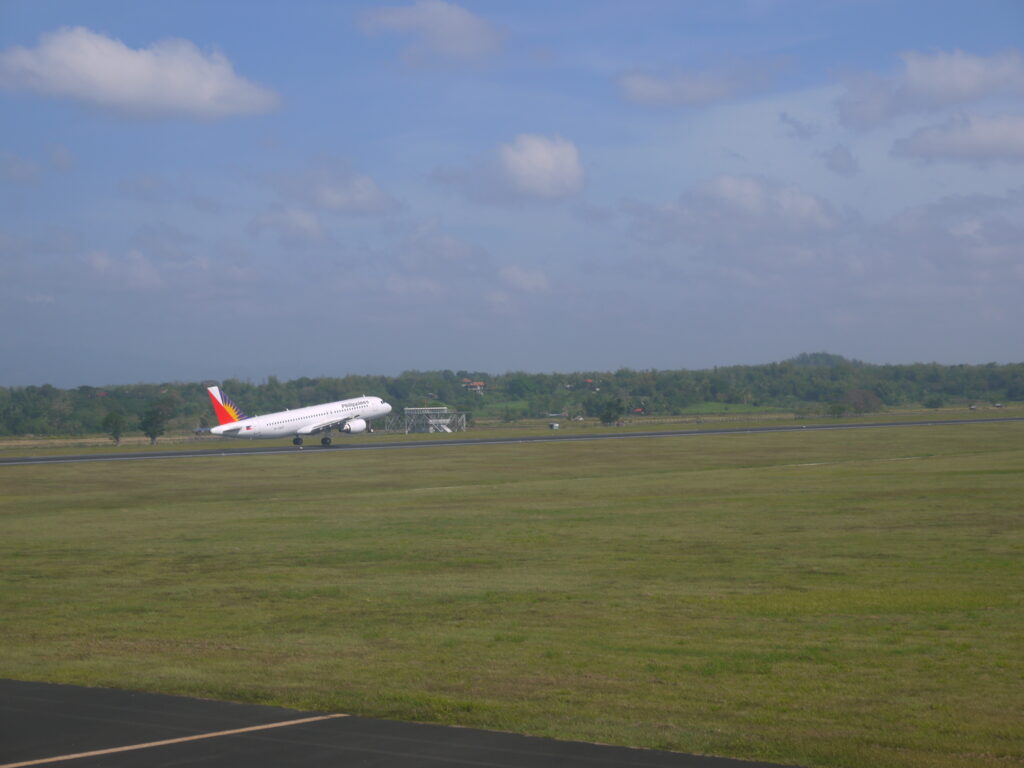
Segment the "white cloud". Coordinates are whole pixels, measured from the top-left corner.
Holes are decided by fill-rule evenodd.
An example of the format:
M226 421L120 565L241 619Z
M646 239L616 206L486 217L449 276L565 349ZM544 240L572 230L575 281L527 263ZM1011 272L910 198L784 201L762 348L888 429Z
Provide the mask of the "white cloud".
M319 157L310 168L296 173L282 174L272 181L281 196L290 202L295 202L329 212L355 216L370 216L391 213L400 207L398 202L381 188L371 177L353 172L346 162L329 157Z
M503 282L523 292L533 294L542 294L550 291L550 285L547 277L543 271L526 270L515 265L500 269L499 276Z
M0 87L28 90L63 97L133 115L154 117L183 116L208 119L270 111L278 106L278 94L236 75L230 61L219 51L202 52L191 42L178 39L161 40L148 48L133 49L120 42L82 27L66 27L44 35L36 48L14 47L0 53Z
M155 264L141 252L137 250L131 250L125 260L125 272L124 276L129 286L136 288L154 288L160 286L163 282L159 271Z
M433 61L469 62L482 60L497 52L501 46L501 35L491 23L459 6L442 0L418 0L413 5L378 9L365 12L363 19L364 29L368 32L384 31L406 33L413 37L413 42L403 53L407 61L415 64Z
M114 269L114 261L106 252L97 250L89 253L87 259L93 271L102 274L108 273Z
M195 251L200 242L198 238L173 224L161 223L147 223L141 225L129 241L138 251L146 253L164 265L174 264L175 265L192 264L196 262Z
M837 101L837 105L840 121L846 126L861 129L871 128L898 114L906 109L900 105L897 89L893 81L874 73L869 73L847 78L844 92Z
M1018 268L1024 261L1024 230L1019 222L1024 221L1024 190L1017 190L1001 197L986 195L948 197L932 204L910 208L893 217L881 229L882 239L881 260L913 258L929 270L929 279L935 284L945 285L947 291L966 290L975 285L988 283L994 280L1005 286L1024 277Z
M287 207L276 209L260 215L253 219L249 228L252 234L257 235L267 231L276 232L282 245L291 246L303 246L323 242L326 238L319 218L316 213L298 207Z
M624 211L630 222L622 250L630 255L617 264L618 273L648 281L647 291L672 291L686 298L679 306L697 305L712 295L718 302L726 292L736 317L742 317L746 327L786 334L795 320L829 333L830 318L856 319L857 327L874 335L873 343L885 344L919 323L945 328L936 348L948 343L950 332L962 333L965 339L999 329L999 324L984 318L987 307L1001 317L1004 328L1020 319L1020 292L1024 278L1024 188L1003 196L981 195L959 196L905 210L884 223L873 223L855 215L837 216L823 199L758 178L740 177L714 180L683 193L677 200L661 205L634 204Z
M158 288L164 283L158 267L139 250L133 249L123 258L116 258L103 251L93 251L88 254L87 261L94 272L116 286L133 290Z
M721 207L730 208L747 217L798 229L827 229L835 223L834 216L825 202L794 187L776 185L755 177L722 175L702 185L701 195Z
M970 103L994 95L1024 95L1024 58L1017 50L989 57L977 56L957 50L932 54L912 52L903 54L903 71L889 78L872 72L847 79L845 92L838 101L839 115L844 125L857 128L870 128L902 114L932 111L946 107Z
M640 73L622 75L618 79L618 84L624 95L630 101L648 106L699 107L725 101L760 86L766 79L763 70L726 70L682 73L661 77Z
M351 213L373 213L385 211L393 207L393 200L383 192L373 179L364 175L354 175L335 183L324 183L315 189L315 199L322 208L333 211Z
M412 275L390 274L385 281L385 287L388 292L394 295L404 297L415 297L438 300L447 296L448 292L443 284L439 281L429 277Z
M500 291L489 291L483 297L485 306L493 313L499 315L515 315L515 304L510 296L506 292Z
M502 145L499 149L500 166L510 187L523 195L548 199L563 198L577 193L583 188L584 173L577 148L574 143L557 136L550 138L537 135L521 134L511 143Z
M447 280L470 280L480 278L490 273L489 257L485 249L446 232L433 222L427 222L416 226L403 240L391 262L396 269L407 275L421 274Z
M1008 91L1024 95L1024 59L1019 52L1013 51L988 57L975 56L956 50L950 53L940 52L932 55L910 52L903 55L905 67L904 82L906 90L923 103L943 105L968 102L992 93Z
M18 235L0 229L0 257L6 256L30 260L40 256L66 256L79 254L83 247L80 236L66 229L51 220L44 231L35 236ZM6 260L0 259L0 265L4 264ZM14 259L8 259L7 264Z
M628 220L629 270L656 275L658 284L680 284L690 287L711 283L752 285L756 282L765 285L784 276L801 275L800 280L810 280L809 273L848 269L841 262L850 223L835 213L828 202L801 189L752 176L719 175L684 192L676 200L661 204L627 203L623 211Z
M533 201L551 201L570 197L581 191L586 179L578 148L573 142L558 136L550 137L533 134L521 134L511 142L500 144L492 153L471 160L466 167L436 168L431 175L432 180L456 190L472 202L501 206L515 206Z
M942 124L921 128L908 138L897 141L892 149L894 154L929 160L942 160L962 162L983 163L996 161L1015 162L1024 162L1024 115L1005 115L990 117L959 115Z
M461 296L464 303L480 293L493 278L494 273L488 253L482 247L466 241L442 229L437 222L427 221L414 224L390 247L373 255L374 271L386 274L385 287L390 294L412 300L418 298L432 302L454 296ZM470 313L464 305L462 311Z

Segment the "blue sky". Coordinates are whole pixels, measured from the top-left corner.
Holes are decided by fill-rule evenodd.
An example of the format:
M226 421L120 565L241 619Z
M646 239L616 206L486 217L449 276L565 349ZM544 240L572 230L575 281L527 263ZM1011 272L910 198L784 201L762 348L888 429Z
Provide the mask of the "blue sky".
M779 360L807 351L828 351L873 362L1003 363L1024 360L1024 5L1017 0L899 2L796 0L600 2L187 2L165 3L3 0L0 17L0 385L95 385L152 381L397 373L410 369L559 371L705 367Z

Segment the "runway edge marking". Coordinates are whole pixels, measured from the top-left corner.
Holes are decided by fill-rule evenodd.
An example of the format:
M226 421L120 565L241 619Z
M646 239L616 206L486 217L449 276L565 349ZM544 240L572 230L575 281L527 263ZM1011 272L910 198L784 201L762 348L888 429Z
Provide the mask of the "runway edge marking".
M347 714L336 713L235 729L151 742L46 758L14 763L2 764L0 768L20 768L85 758L119 753L233 735L304 724L338 718L349 717Z

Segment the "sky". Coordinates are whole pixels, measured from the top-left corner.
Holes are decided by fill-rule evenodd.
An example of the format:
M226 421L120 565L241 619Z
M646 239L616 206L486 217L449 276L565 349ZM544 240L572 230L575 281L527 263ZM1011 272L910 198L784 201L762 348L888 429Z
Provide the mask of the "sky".
M266 1L0 0L0 385L100 386L120 383L396 374L408 370L565 372L758 364L821 350L873 363L976 363L1024 361L1024 4L1018 0L576 0L359 2L315 0Z

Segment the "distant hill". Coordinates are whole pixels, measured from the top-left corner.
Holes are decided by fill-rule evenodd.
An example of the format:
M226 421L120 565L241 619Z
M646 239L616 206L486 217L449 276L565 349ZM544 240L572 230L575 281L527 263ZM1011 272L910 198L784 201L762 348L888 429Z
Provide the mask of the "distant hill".
M814 353L802 353L783 362L802 367L836 368L848 365L865 365L862 362L848 359L841 356L824 352L818 352Z

